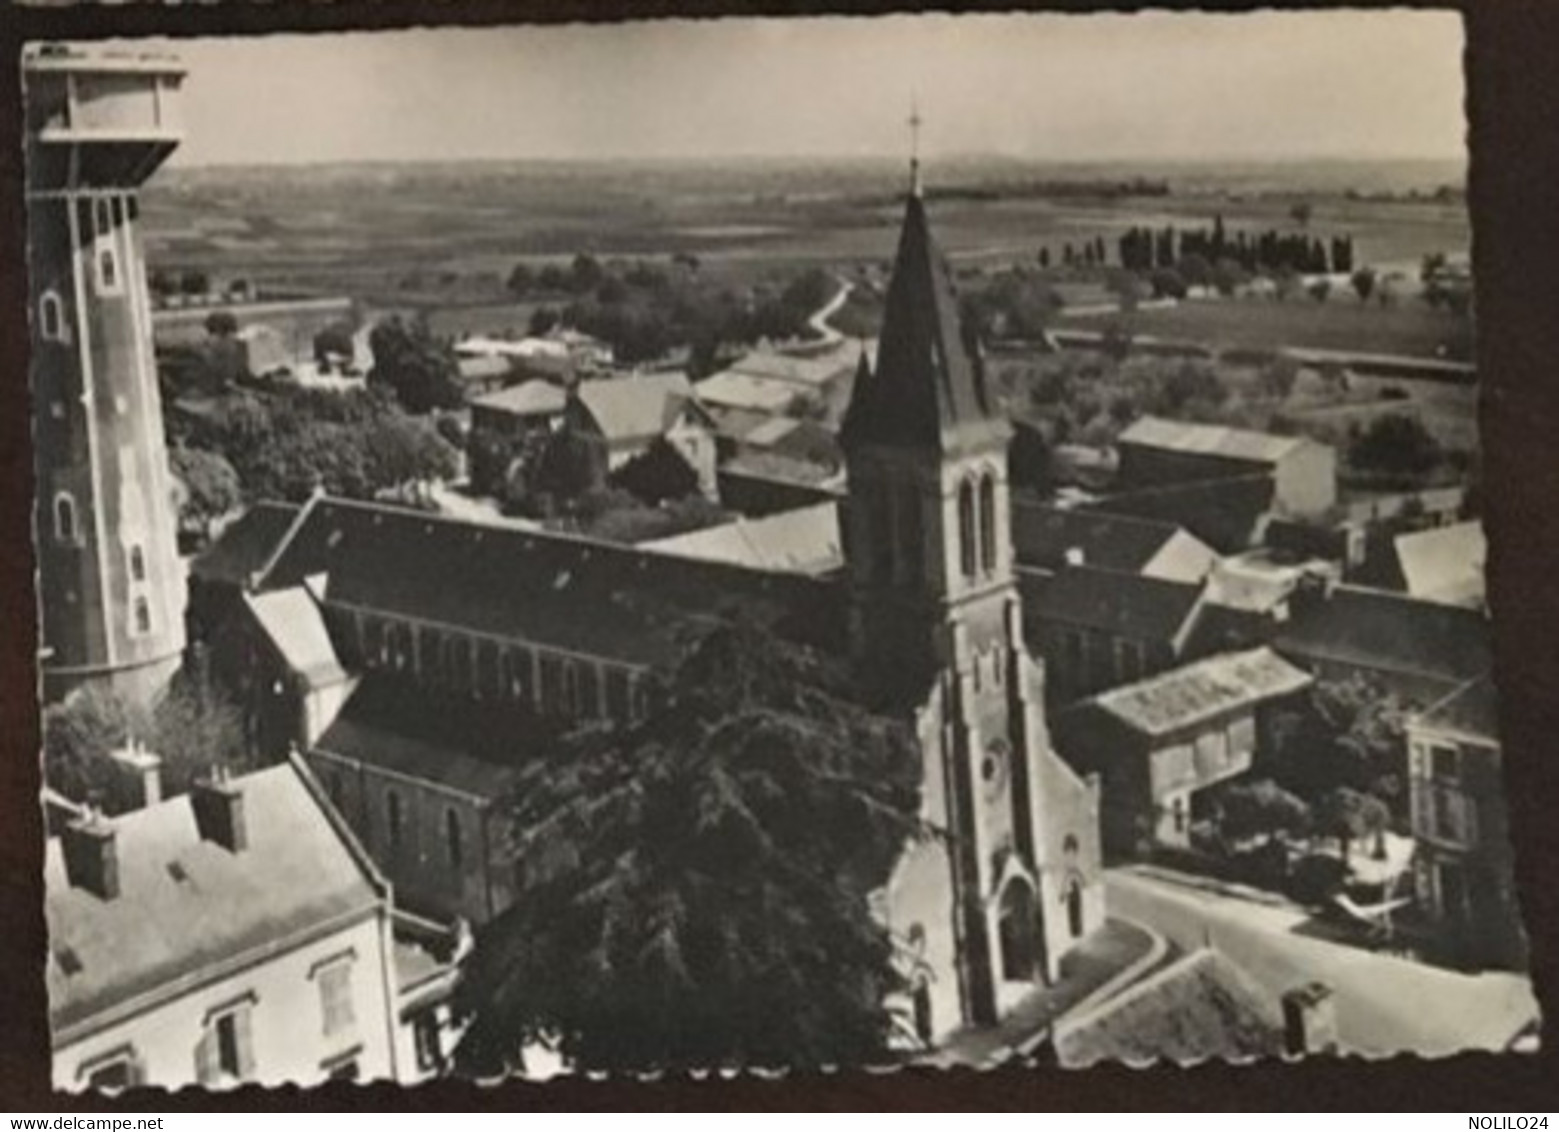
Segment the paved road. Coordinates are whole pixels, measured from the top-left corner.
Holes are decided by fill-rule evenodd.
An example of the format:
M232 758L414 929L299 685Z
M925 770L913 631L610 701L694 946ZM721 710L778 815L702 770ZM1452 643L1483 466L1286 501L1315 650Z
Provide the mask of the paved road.
M853 289L853 283L839 279L841 286L837 294L827 303L809 318L809 325L822 336L822 340L829 343L835 343L842 339L842 334L828 323L829 319L843 307Z
M1263 903L1197 886L1194 877L1179 882L1129 867L1111 870L1106 880L1110 912L1148 924L1184 950L1194 949L1209 941L1276 996L1309 980L1323 981L1336 992L1339 1038L1350 1051L1379 1056L1409 1049L1427 1055L1445 1055L1464 1049L1501 1049L1539 1011L1528 979L1507 973L1463 974L1303 934L1308 914L1286 903Z

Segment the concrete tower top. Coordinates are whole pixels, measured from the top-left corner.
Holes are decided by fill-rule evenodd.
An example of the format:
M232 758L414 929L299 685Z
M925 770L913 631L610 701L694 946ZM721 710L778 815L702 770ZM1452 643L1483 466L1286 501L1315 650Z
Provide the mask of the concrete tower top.
M50 44L28 48L23 58L28 144L28 191L32 193L99 189L122 190L138 187L166 158L182 139L182 124L178 111L178 91L186 71L174 56Z

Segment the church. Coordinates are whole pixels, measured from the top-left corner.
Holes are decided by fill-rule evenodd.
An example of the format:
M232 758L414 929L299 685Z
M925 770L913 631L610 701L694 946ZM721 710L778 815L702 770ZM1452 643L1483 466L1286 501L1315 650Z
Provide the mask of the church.
M910 725L923 759L922 821L938 834L909 843L873 909L897 941L909 991L899 1004L906 1047L930 1048L955 1031L992 1025L1034 989L1058 980L1063 957L1104 924L1097 782L1077 777L1051 748L1045 719L1043 670L1027 649L1013 562L1007 465L1008 423L930 230L918 182L908 196L875 368L862 359L841 436L849 482L843 527L846 568L834 577L783 574L559 534L470 524L403 509L316 496L301 506L254 507L192 567L191 629L235 687L265 744L302 746L343 816L395 883L397 898L428 914L485 922L513 901L513 838L493 825L505 782L491 765L574 723L637 716L647 675L676 661L689 627L741 615L788 639L851 658L872 708ZM459 726L500 709L534 727Z

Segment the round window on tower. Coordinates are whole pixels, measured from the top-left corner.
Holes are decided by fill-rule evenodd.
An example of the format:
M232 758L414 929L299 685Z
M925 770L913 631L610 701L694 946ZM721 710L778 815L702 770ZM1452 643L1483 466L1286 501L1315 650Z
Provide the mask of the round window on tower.
M995 739L988 745L980 763L980 776L988 797L998 797L1006 785L1009 773L1010 749L1005 740Z

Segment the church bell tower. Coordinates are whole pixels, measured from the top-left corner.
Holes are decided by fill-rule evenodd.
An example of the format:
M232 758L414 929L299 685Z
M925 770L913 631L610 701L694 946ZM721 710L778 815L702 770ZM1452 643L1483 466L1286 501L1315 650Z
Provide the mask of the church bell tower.
M52 700L85 685L105 686L138 701L154 697L179 664L184 644L184 581L177 552L174 510L160 404L142 247L137 225L139 188L176 147L180 138L176 108L183 69L167 58L48 45L30 49L24 58L31 380L36 481L35 521L44 695Z

